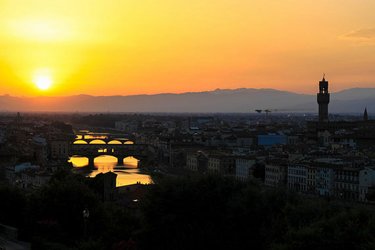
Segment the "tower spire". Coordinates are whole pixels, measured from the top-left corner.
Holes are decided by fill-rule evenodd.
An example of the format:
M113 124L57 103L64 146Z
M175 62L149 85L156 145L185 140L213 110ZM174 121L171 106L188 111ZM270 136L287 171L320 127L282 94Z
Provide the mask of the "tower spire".
M328 106L330 99L330 95L328 89L328 81L325 80L325 74L323 74L323 78L320 82L319 80L319 91L317 94L317 101L319 105L319 121L322 122L324 121L328 121Z
M368 121L368 119L367 106L364 111L363 119L364 121Z

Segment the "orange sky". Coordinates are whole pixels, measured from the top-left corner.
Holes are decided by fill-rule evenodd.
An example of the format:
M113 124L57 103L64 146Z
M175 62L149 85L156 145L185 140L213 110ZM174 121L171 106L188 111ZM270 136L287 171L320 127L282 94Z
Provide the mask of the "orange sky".
M198 91L220 88L273 88L313 94L324 71L333 91L353 87L375 87L375 14L375 0L282 0L188 0L73 0L0 0L0 93L21 96L51 95L56 96L79 94L106 95L124 95L148 93ZM52 87L42 92L34 85L39 77L51 78Z

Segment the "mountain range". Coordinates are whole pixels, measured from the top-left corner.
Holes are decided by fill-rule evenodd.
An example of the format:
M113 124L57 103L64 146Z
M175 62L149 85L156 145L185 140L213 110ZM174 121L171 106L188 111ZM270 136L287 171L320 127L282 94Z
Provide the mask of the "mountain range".
M7 95L0 96L0 111L7 112L13 112L17 111L26 112L136 112L197 112L201 113L216 112L253 112L257 109L268 109L280 112L303 112L308 113L317 112L318 107L316 100L316 95L300 94L296 93L271 89L239 88L241 89L217 89L212 91L196 92L189 92L178 94L169 93L149 95L107 96L100 96L80 95L60 97L15 97ZM334 93L331 93L331 100L329 106L329 112L334 113L362 113L366 106L369 112L375 111L375 88L353 88Z

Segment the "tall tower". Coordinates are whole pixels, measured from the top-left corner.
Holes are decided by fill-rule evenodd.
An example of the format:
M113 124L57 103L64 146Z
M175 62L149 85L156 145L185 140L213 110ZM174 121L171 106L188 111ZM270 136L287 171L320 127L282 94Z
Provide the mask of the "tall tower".
M328 106L330 99L330 95L328 91L328 81L325 80L324 75L323 78L320 82L319 80L319 93L317 93L317 101L319 105L319 121L328 121Z
M368 119L367 106L364 111L363 119L364 121L368 121Z

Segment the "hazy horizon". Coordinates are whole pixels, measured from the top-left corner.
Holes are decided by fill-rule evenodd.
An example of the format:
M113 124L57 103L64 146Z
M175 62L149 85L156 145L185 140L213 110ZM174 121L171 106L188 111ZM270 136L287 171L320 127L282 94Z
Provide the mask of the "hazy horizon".
M104 97L111 97L120 96L124 97L129 96L142 96L165 95L169 94L176 95L192 93L201 93L219 91L225 91L248 90L273 90L283 92L287 92L296 94L307 95L315 95L318 91L313 92L309 93L310 92L305 92L291 91L286 89L270 88L265 87L263 88L239 87L237 88L222 88L210 89L198 91L174 92L167 92L149 93L127 94L105 95L96 95L84 93L81 93L69 95L52 95L44 94L40 93L40 95L13 95L6 93L0 95L1 96L17 97L24 98L51 97L51 98L55 97L57 98L61 97L80 96ZM356 87L339 89L334 91L330 91L331 94L352 90L375 89L375 85L374 87Z
M318 107L316 98L316 94L301 94L285 91L270 89L242 89L231 90L227 89L201 92L190 92L179 94L164 94L148 95L108 96L75 95L71 96L52 97L48 96L26 97L0 96L0 110L5 111L79 112L152 112L181 113L185 112L202 113L232 113L253 112L257 109L267 109L274 110L278 112L316 112ZM340 113L347 112L361 113L366 106L370 114L375 108L375 88L355 88L348 90L332 93L329 108L330 112Z

